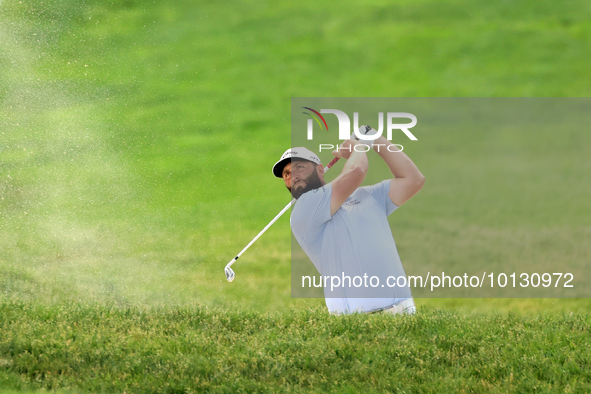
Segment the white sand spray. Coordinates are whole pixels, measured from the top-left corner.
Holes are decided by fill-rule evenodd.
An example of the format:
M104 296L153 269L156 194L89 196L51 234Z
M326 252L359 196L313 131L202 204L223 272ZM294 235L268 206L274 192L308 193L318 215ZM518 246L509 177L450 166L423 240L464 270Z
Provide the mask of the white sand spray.
M134 279L126 277L133 269L133 262L114 258L115 251L124 247L126 228L126 206L133 203L135 178L113 142L115 126L104 119L104 102L109 92L88 84L48 78L48 70L40 70L46 59L52 56L52 48L39 38L55 33L51 27L37 26L20 17L14 8L6 9L10 2L0 2L0 154L4 158L0 164L0 297L49 301L103 301L127 304L126 283ZM85 62L80 58L80 68Z

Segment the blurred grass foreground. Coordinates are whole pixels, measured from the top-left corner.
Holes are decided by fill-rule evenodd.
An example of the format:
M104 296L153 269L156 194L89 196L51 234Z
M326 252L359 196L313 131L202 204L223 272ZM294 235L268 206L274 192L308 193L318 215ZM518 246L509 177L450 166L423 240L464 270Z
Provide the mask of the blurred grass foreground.
M515 315L468 317L449 311L421 308L416 316L369 315L331 316L323 309L293 309L286 313L267 313L196 308L175 308L159 311L130 308L84 307L75 304L40 308L14 303L0 306L0 387L40 389L74 389L86 392L355 392L383 392L414 391L419 387L428 392L537 392L588 392L591 388L589 317L571 314L528 317Z

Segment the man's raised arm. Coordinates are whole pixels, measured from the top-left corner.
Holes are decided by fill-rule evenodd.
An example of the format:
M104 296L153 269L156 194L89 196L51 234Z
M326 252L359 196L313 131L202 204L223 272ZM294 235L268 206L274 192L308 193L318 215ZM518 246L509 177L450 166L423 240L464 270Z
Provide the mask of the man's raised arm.
M368 169L368 162L366 152L359 152L354 150L355 145L361 143L355 139L345 141L336 151L332 151L334 156L347 159L347 161L340 175L332 181L332 192L330 208L331 212L331 216L336 212L352 193L360 186L364 179Z
M392 202L398 206L402 205L422 189L425 182L425 178L410 158L395 145L382 136L373 141L373 149L384 159L395 178L390 181L389 196Z

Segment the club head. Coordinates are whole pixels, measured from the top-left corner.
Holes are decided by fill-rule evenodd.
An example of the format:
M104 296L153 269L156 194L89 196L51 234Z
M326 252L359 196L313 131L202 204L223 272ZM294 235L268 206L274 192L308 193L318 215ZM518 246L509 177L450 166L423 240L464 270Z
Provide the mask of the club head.
M235 277L235 273L234 272L230 267L226 266L225 268L225 272L226 278L229 282L232 282L233 281Z

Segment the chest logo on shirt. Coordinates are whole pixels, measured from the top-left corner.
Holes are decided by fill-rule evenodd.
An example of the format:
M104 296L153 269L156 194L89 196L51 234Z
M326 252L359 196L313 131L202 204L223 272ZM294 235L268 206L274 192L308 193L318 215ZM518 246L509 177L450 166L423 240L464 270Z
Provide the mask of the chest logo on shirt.
M345 206L352 206L357 205L361 203L361 201L357 199L352 199L348 201L347 201L341 205Z

